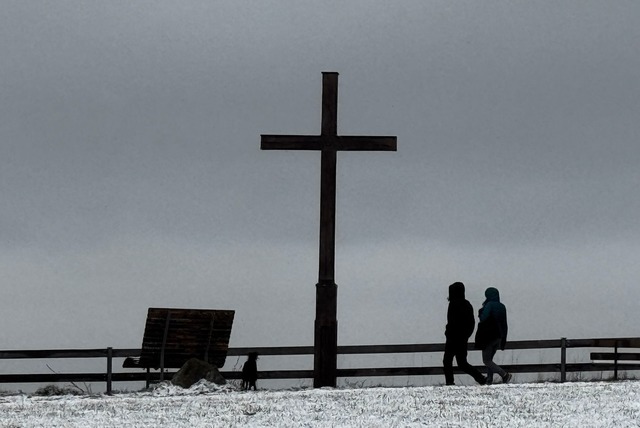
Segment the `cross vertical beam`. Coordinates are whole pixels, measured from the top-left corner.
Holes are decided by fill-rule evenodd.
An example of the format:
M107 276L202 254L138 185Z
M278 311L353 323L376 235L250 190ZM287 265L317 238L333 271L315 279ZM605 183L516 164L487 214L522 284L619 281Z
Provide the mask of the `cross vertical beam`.
M337 151L331 141L335 141L337 134L337 93L338 73L323 73L321 137L328 142L321 152L320 230L319 245L319 278L316 287L316 316L314 330L314 387L331 386L336 387L337 359L337 286L335 282L335 227Z
M335 222L336 200L336 179L337 153L333 144L328 144L321 150L321 173L320 222L319 269L319 284L333 284L335 279ZM328 141L335 140L337 136L337 86L338 74L325 72L323 76L322 115L321 137Z
M335 282L335 222L336 200L336 167L338 150L351 151L396 151L397 138L389 136L337 136L338 72L323 72L322 110L321 131L320 136L298 135L261 135L261 150L321 150L320 228L319 251L319 277L316 286L316 310L314 348L314 387L336 386L337 362L337 286Z

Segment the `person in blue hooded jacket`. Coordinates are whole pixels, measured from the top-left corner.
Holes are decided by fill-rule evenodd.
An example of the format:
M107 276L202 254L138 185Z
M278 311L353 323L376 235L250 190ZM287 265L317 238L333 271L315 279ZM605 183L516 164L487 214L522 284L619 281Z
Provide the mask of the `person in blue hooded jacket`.
M505 349L508 330L507 317L507 311L505 305L500 302L500 297L499 292L495 287L490 287L485 290L485 295L486 299L479 311L479 321L478 330L476 334L476 349L482 349L483 362L487 368L487 384L492 384L494 372L498 374L502 377L503 383L507 383L511 380L512 374L508 373L492 360L498 349L503 350Z
M473 377L480 384L485 384L485 378L478 370L468 363L467 356L468 339L473 333L475 326L475 320L473 308L469 301L465 297L465 288L463 282L455 282L449 286L449 302L447 314L447 323L445 331L446 340L443 361L444 370L446 385L454 385L453 358L456 358L457 366L466 373Z

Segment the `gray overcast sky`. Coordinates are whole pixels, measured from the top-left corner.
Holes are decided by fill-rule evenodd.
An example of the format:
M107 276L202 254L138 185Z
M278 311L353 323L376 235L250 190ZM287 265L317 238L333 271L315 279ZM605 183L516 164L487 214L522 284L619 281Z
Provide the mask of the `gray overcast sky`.
M498 287L509 310L511 339L639 335L640 274L640 3L636 1L136 1L0 1L0 268L2 284L0 346L5 349L64 347L139 347L148 306L236 309L231 346L312 345L317 265L320 153L259 151L260 134L319 134L322 71L340 72L338 127L340 134L398 135L398 153L339 153L338 158L337 260L339 344L442 342L449 283L465 281L468 298L477 309L487 286Z

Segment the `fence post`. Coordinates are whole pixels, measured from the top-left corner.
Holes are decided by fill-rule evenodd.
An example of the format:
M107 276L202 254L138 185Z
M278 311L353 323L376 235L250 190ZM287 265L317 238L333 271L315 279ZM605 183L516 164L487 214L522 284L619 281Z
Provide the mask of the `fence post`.
M560 374L560 382L565 382L566 380L566 357L567 339L563 337L562 339L561 337L561 353Z
M617 381L618 379L618 357L619 359L618 350L618 343L616 340L614 350L614 380Z
M106 388L106 394L111 396L112 392L112 375L113 369L112 371L113 365L113 348L108 346L107 351L107 365Z

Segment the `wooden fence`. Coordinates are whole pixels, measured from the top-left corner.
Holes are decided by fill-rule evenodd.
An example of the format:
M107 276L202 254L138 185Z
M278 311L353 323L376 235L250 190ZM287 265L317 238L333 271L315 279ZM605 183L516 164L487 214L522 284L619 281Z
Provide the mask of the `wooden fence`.
M561 382L566 381L567 373L576 372L609 371L614 373L614 379L617 379L619 370L640 370L640 362L622 362L632 360L629 353L620 352L621 349L640 348L640 337L626 338L571 339L511 341L507 345L507 350L558 350L557 361L532 364L500 364L504 369L513 373L559 373ZM0 383L47 383L70 382L106 382L106 393L112 393L112 382L155 381L160 380L160 373L151 371L125 372L113 372L113 359L140 355L140 349L105 349L24 350L10 350L0 351L0 359L106 359L105 372L92 373L0 374ZM407 367L338 368L337 373L338 378L362 378L396 376L416 376L443 375L443 369L441 364L437 366L421 367L413 366ZM440 353L444 351L444 343L432 344L370 345L338 346L338 355L370 354L399 354ZM312 346L297 346L293 347L259 347L229 348L227 356L243 356L251 352L257 352L262 356L278 356L313 355L314 351ZM567 363L567 350L573 348L611 348L614 352L605 354L614 357L609 361L595 361L576 363ZM259 379L313 379L313 370L272 370L259 372ZM228 380L239 379L242 374L238 371L223 371L222 375ZM175 372L164 372L164 379L170 379Z

